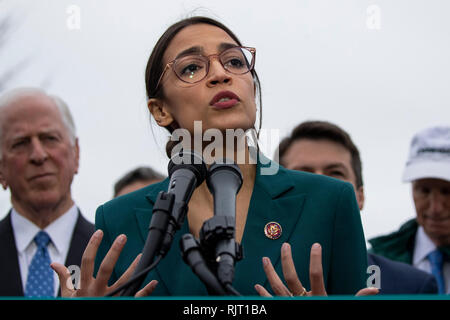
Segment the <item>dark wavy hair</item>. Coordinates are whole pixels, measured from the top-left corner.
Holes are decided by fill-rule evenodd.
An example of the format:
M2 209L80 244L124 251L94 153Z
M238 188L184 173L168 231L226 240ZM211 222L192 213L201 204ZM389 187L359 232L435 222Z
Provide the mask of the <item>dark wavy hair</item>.
M231 30L221 23L211 18L200 16L196 16L184 19L170 26L159 39L153 49L148 61L145 74L146 91L148 99L155 98L164 99L164 92L162 86L156 87L159 79L165 67L163 64L163 57L166 50L177 33L186 27L197 24L206 24L218 27L223 30L240 46L242 46L242 44L235 34ZM254 68L251 72L255 86L260 110L259 117L259 128L261 128L262 122L262 106L261 87L260 80ZM166 154L170 157L171 150L177 142L169 141L166 147ZM174 131L171 127L166 127L170 134Z

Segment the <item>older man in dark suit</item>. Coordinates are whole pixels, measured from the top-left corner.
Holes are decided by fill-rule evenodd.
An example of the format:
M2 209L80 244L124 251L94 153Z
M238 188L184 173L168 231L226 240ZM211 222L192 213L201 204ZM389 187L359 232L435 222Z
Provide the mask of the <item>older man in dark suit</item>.
M12 208L0 224L0 296L55 297L58 293L59 281L49 265L54 261L69 265L80 266L83 252L95 227L83 217L71 197L71 184L79 166L79 146L72 117L66 104L58 97L49 95L38 89L27 88L10 91L0 97L0 182L4 189L10 189Z

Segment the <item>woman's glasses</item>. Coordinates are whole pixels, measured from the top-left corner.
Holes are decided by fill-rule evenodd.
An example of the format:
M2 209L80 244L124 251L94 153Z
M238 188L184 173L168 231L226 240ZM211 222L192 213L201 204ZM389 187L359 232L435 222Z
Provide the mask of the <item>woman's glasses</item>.
M237 46L225 50L218 54L213 54L208 56L198 55L197 54L184 56L172 61L167 64L158 81L156 88L157 91L162 78L170 66L176 75L181 81L192 84L203 80L208 74L210 66L210 62L213 57L218 59L225 70L233 74L241 75L247 73L253 69L255 61L256 48Z

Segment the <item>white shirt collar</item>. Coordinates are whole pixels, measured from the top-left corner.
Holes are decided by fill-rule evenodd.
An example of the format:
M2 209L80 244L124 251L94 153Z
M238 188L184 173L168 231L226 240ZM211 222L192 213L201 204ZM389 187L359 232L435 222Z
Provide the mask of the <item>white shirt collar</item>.
M11 218L11 222L17 249L19 253L23 253L30 244L39 230L41 230L36 225L21 215L12 207Z
M436 250L436 246L432 241L427 235L424 230L422 226L419 226L418 230L416 234L414 251L413 258L413 264L416 265L427 258L428 254L433 251Z
M58 252L58 253L67 252L69 248L72 235L78 216L78 207L74 204L69 210L54 221L44 229L49 235L53 244ZM19 253L23 253L33 240L35 236L41 229L29 220L21 215L12 207L11 218L11 222L13 229L17 249Z

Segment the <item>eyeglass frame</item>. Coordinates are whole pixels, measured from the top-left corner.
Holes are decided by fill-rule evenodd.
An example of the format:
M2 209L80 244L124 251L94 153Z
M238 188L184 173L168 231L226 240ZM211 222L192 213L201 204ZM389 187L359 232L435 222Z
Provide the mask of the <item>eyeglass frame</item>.
M194 84L199 82L205 79L209 73L211 61L212 57L216 57L224 69L224 70L233 74L240 75L246 74L254 69L256 54L256 48L243 46L237 46L228 48L217 54L213 54L206 56L200 54L198 55L193 54L188 56L199 56L203 58L206 58L208 62L206 66L207 68L205 75L203 78L194 82L189 82L182 79L180 77L177 73L172 67L172 69L175 74L177 78L185 83ZM246 72L242 73L234 73L227 69L219 58L221 54L231 49L235 49L236 48L245 49L249 51L252 55L252 59L251 64ZM176 61L181 59L185 57L181 57L171 61L167 63L156 85L155 92L157 92L162 79L168 68L170 68L174 65Z

